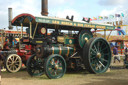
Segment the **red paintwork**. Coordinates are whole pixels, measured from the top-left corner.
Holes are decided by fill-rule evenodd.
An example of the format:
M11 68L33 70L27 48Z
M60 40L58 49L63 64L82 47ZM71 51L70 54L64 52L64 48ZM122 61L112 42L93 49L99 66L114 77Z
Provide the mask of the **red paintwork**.
M31 55L26 55L26 60L28 60Z
M12 25L19 17L26 16L30 16L34 19L36 18L32 15L30 14L24 13L22 14L21 14L17 16L12 20Z
M17 50L17 54L26 61L27 61L30 56L32 55L31 50L33 49L32 45L25 45L25 49L20 49L22 50L16 49Z

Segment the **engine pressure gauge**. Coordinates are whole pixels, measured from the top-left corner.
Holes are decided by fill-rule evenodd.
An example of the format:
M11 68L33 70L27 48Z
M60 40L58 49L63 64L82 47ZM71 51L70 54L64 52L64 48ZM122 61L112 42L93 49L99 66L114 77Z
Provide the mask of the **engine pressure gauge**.
M44 28L45 27L41 28L41 34L45 34L46 33L46 29Z

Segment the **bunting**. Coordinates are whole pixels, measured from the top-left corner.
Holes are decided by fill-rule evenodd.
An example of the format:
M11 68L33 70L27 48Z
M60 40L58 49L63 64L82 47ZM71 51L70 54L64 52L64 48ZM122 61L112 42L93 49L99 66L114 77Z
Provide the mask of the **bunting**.
M124 13L119 13L121 14L118 13L114 15L105 16L101 16L90 18L90 21L95 20L105 20L109 19L118 18L124 17ZM89 18L84 17L85 20L87 21Z
M101 16L99 16L99 20L103 20L103 17Z
M86 21L89 19L87 17L83 17L85 20Z
M88 21L89 18L85 17L83 17L85 21ZM90 22L91 21L94 19L90 18Z
M95 17L93 17L93 20L97 20L97 18Z
M104 16L104 19L108 19L108 16Z
M109 18L112 19L114 18L114 15L109 15Z
M115 17L120 17L120 14L115 14Z
M121 16L124 17L124 14L122 13L121 12Z

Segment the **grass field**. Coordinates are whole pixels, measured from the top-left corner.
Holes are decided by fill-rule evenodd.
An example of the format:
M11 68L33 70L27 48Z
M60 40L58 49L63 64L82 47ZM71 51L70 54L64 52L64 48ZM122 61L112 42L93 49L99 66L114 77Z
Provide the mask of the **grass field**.
M67 72L62 78L58 79L49 79L44 75L37 77L30 77L26 71L25 69L21 70L20 72L14 73L2 72L2 84L0 85L128 85L128 69L116 68L112 68L110 72L108 72L101 74L91 74L89 73L85 70L84 70L77 72Z

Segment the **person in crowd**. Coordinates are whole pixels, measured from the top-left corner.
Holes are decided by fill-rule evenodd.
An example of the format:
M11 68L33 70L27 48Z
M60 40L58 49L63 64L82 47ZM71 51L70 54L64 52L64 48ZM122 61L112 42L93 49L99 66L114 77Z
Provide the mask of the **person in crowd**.
M125 49L124 55L127 57L128 55L127 56L128 52L128 49L126 45L124 49Z
M113 51L114 63L115 63L117 59L120 64L120 57L118 53L118 46L114 46Z
M126 44L124 55L125 55L124 58L124 64L128 64L128 49Z

